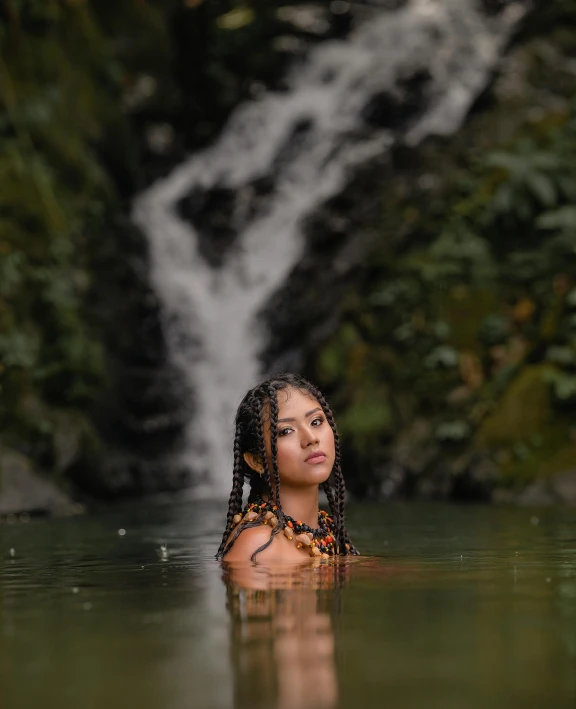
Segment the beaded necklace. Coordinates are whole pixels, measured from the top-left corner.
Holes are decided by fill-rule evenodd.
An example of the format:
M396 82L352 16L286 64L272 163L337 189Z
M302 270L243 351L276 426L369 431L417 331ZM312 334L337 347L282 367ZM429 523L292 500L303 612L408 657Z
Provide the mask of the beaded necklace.
M283 533L290 540L295 540L297 548L308 550L310 556L326 559L337 554L335 536L332 528L333 519L325 510L318 510L318 528L314 529L299 520L295 520L288 515L284 515ZM237 514L233 517L232 525L236 526L242 522L259 522L269 525L273 528L281 524L277 516L278 506L269 501L258 499L247 504L242 514Z

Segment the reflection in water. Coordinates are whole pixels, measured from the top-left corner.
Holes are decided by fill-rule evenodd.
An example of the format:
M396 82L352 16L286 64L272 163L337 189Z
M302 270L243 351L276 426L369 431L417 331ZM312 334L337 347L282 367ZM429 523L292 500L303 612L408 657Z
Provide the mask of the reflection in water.
M98 516L34 521L29 524L0 527L0 705L12 709L46 708L81 709L269 709L310 707L380 707L384 701L395 709L575 709L576 700L576 518L572 509L540 510L426 505L350 506L349 520L365 556L299 567L222 566L212 559L222 531L219 508L194 503L121 507ZM169 557L164 562L157 552L162 542L168 543Z
M314 707L318 709L330 709L336 706L338 699L338 686L335 656L335 632L341 605L339 592L345 582L349 567L345 562L314 560L303 565L270 567L248 564L223 564L228 601L227 605L231 618L231 649L235 680L235 707L272 707L287 709Z

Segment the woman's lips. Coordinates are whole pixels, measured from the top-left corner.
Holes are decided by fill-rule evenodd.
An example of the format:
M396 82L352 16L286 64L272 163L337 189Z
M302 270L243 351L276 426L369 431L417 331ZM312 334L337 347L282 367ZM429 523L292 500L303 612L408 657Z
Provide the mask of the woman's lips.
M327 456L324 452L320 451L315 452L310 454L305 460L306 463L314 464L318 464L324 462Z

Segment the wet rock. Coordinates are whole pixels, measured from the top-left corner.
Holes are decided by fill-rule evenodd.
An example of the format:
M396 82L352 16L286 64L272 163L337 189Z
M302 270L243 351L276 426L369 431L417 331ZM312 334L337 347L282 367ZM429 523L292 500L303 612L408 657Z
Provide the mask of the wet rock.
M513 380L492 414L486 418L476 435L478 443L487 447L503 445L510 445L519 440L525 440L540 433L551 417L550 386L548 380L548 374L552 369L546 365L529 365Z
M378 92L372 96L362 110L362 118L369 125L376 127L398 130L405 126L411 119L417 117L425 105L425 90L432 80L430 73L426 70L419 70L408 76L399 79L396 86L391 90Z
M223 186L217 186L205 192L198 189L193 190L176 204L177 210L182 219L189 221L199 234L198 246L202 256L212 267L220 267L226 254L236 238L237 232L235 225L238 208L238 201L236 191Z
M35 513L53 513L60 514L73 512L76 506L67 495L51 481L45 479L36 473L30 460L25 456L15 451L7 449L0 449L0 514L18 514L22 512Z
M451 498L458 501L472 501L487 502L492 499L492 494L497 484L499 475L498 467L488 456L474 451L471 455L465 456L466 460L463 467L460 471L457 464L453 466L453 478Z
M549 505L559 504L572 506L576 506L576 471L569 471L550 476L550 477L536 482L529 486L521 493L516 497L515 501L520 504L528 506Z
M141 451L132 452L124 448L107 449L105 456L99 456L75 466L68 473L68 477L74 486L91 500L117 500L143 496L163 492L172 492L190 487L192 483L189 469L181 464L177 459L178 449L174 449L175 456L172 460L166 455L164 449L154 452L152 446L148 452L148 457L144 458Z
M333 330L340 315L339 305L345 289L357 278L360 264L374 238L374 229L366 226L369 222L374 223L381 207L381 198L378 183L373 177L377 170L382 170L381 160L374 160L357 172L345 191L329 200L308 219L303 226L306 242L304 254L284 284L272 297L261 314L270 336L261 357L264 370L270 372L301 368L307 350L311 351Z

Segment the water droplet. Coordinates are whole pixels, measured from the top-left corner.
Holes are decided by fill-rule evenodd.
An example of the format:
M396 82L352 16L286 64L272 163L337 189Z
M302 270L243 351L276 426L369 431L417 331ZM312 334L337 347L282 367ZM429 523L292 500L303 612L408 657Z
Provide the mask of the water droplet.
M30 515L26 512L22 512L19 516L20 522L25 524L29 522L30 520Z
M162 543L159 548L158 553L160 557L161 560L164 561L168 560L169 556L168 546L167 543Z
M536 516L532 516L530 520L531 525L533 526L537 526L539 523L539 518Z
M14 548L10 548L9 552L11 557L14 557L15 555L15 550Z
M86 610L91 610L92 606L92 603L88 602L85 602L83 605L83 609Z
M546 583L550 583L551 582L551 578L549 577L546 578Z
M126 530L122 528L121 527L118 531L118 535L121 536L125 536L126 534Z
M73 593L76 594L79 592L79 588L77 587L73 587L72 590Z
M12 524L16 523L17 520L16 515L11 513L7 515L6 520L7 524Z

